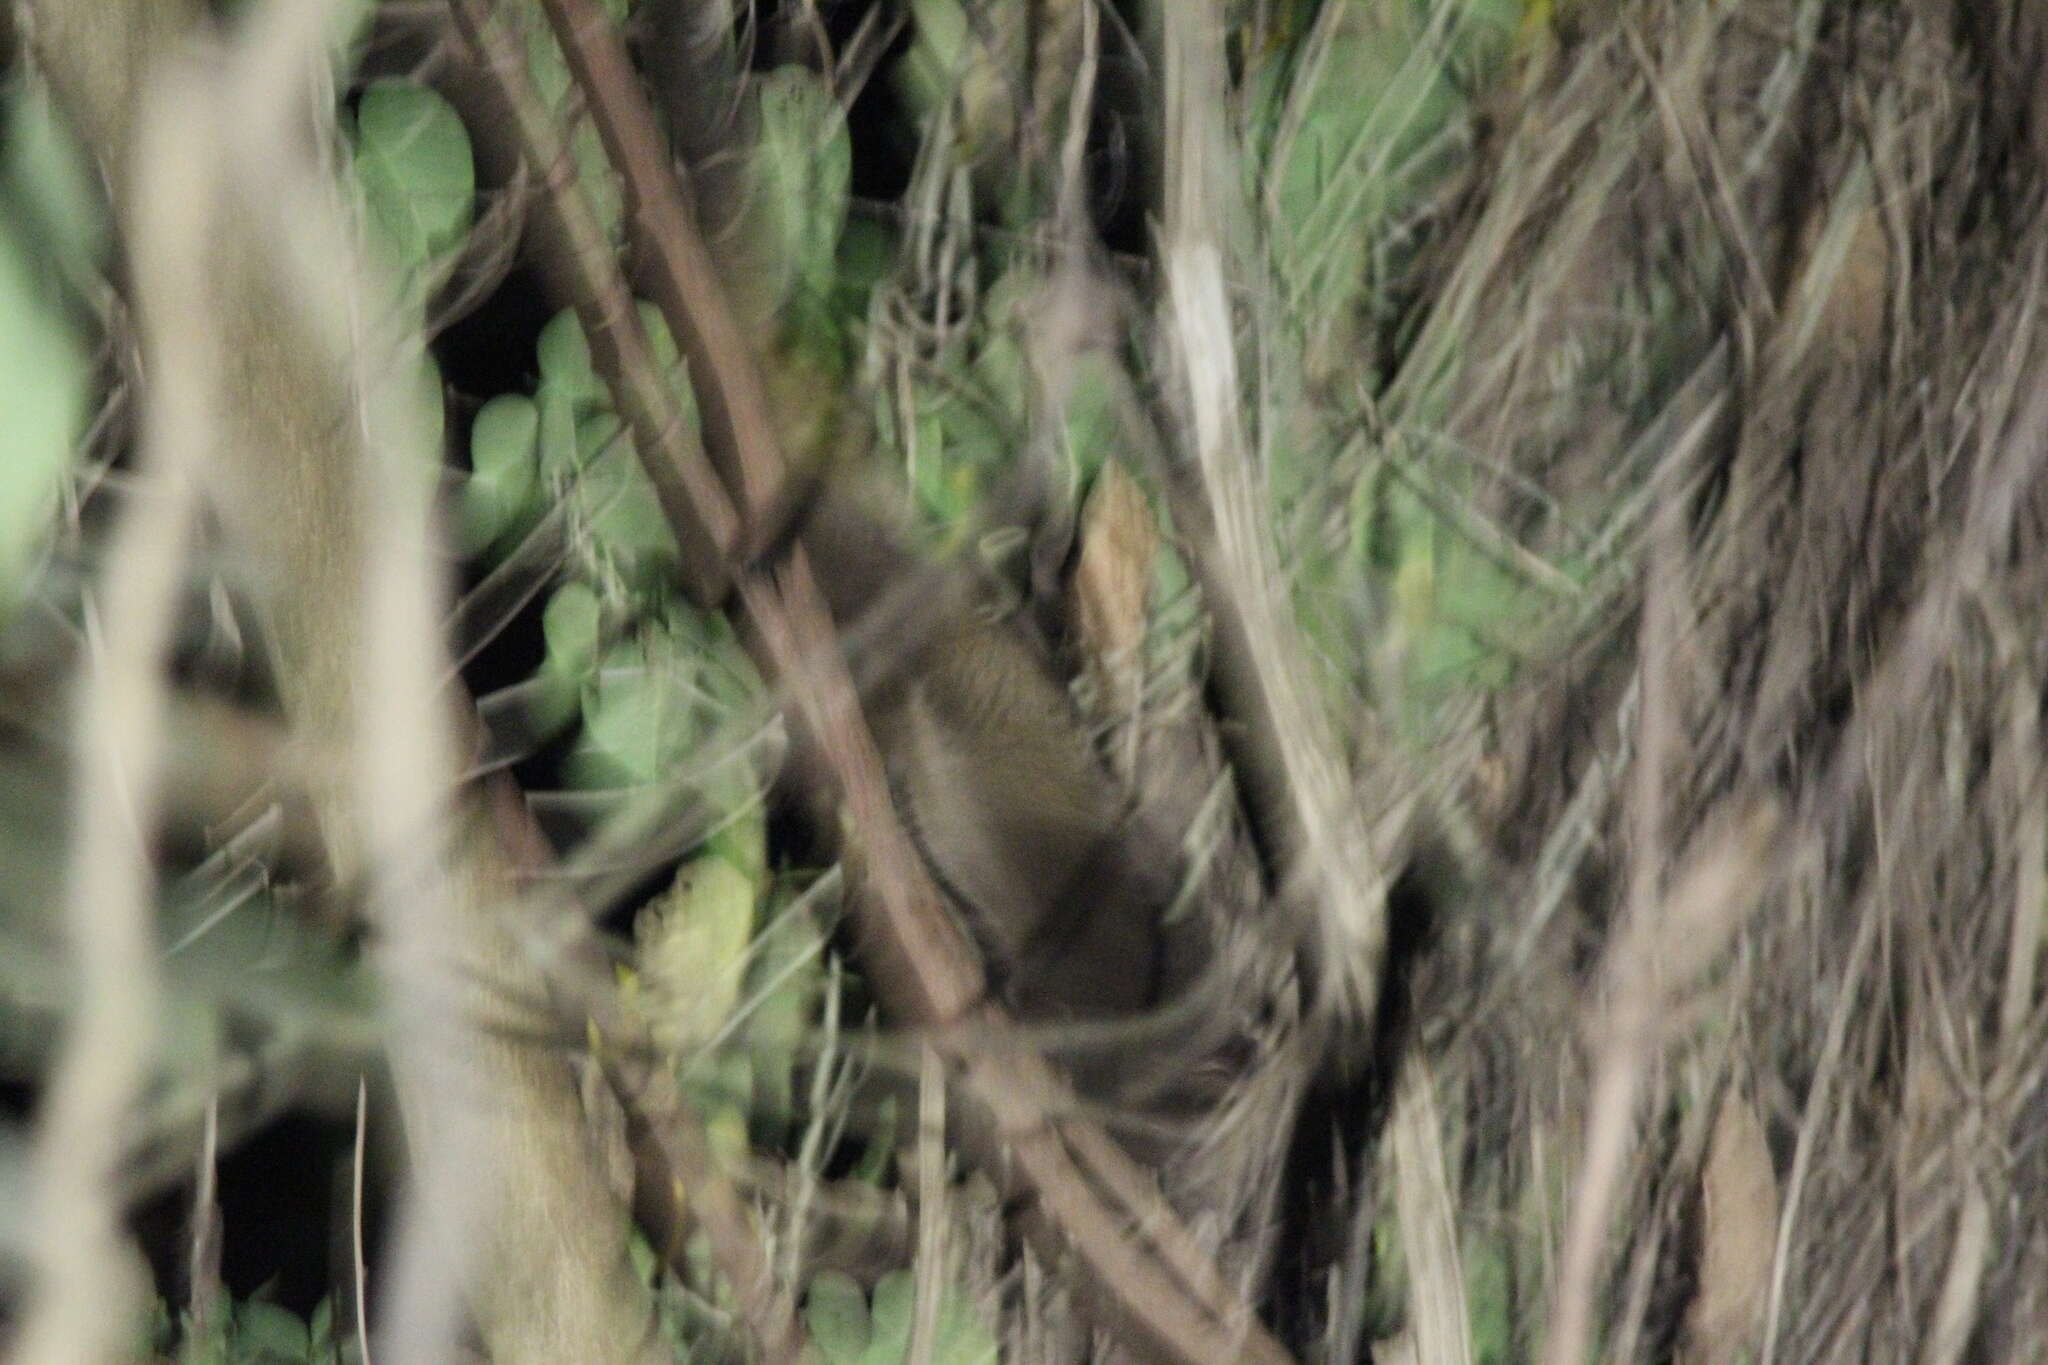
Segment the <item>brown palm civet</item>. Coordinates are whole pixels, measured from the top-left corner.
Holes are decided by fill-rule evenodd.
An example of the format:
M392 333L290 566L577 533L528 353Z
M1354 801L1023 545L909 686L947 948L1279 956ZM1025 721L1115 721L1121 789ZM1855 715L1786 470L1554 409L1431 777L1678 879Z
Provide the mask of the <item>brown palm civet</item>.
M1181 859L1173 841L1143 819L1099 760L1055 671L1020 630L996 618L969 570L925 561L862 496L853 479L827 478L791 520L840 631L865 712L905 823L939 883L982 951L1000 995L1026 1021L1113 1020L1165 1005L1188 987L1202 964L1199 917L1167 918L1180 883ZM1112 1058L1067 1057L1086 1090L1114 1089L1122 1069Z

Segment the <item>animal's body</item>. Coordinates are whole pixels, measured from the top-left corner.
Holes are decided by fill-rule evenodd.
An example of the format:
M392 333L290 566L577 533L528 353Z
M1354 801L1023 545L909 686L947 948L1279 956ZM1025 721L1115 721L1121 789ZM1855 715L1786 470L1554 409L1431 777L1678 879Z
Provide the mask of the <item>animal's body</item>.
M1049 1021L1117 1018L1157 1006L1192 976L1198 955L1165 921L1181 878L1178 848L1134 811L1131 799L1098 759L1058 674L1024 632L993 614L971 571L927 561L850 487L832 486L813 499L797 532L845 641L849 662L899 806L914 838L988 959L992 977L1022 1017Z

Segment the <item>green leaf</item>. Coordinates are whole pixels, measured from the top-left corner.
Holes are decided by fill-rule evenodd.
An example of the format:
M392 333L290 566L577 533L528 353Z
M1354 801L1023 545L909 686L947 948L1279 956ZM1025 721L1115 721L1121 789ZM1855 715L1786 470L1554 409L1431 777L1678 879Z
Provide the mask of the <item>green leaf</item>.
M334 1324L334 1297L330 1295L321 1299L309 1317L307 1325L310 1339L310 1352L315 1355L331 1350Z
M942 60L932 44L919 38L892 70L892 81L904 103L923 123L934 116L949 96L954 84L949 73L953 68Z
M870 218L862 217L849 220L841 235L834 280L842 312L855 317L866 314L868 300L874 288L887 278L895 263L897 242L894 232L887 225Z
M553 593L543 613L543 633L546 650L544 666L564 675L581 679L587 675L596 662L602 628L602 608L595 591L580 580L563 584Z
M1032 36L1024 7L978 3L972 19L957 0L911 0L916 37L891 74L899 92L920 123L931 123L950 102L953 151L967 164L988 161L986 168L1000 174L1021 169L1013 159L1006 156L1018 114L1017 104L1028 81ZM1021 228L1024 220L1005 211L1002 221ZM1012 188L1029 180L1026 176L1009 177ZM982 190L1001 192L1000 186L983 184Z
M967 13L957 0L911 0L910 8L916 27L917 41L926 46L941 73L950 73L956 70L964 54L969 32Z
M1354 7L1338 20L1327 45L1305 44L1255 69L1248 80L1250 140L1270 208L1271 258L1309 331L1337 325L1363 300L1395 239L1394 228L1419 205L1451 163L1455 148L1442 134L1467 107L1449 67L1453 55L1450 40L1468 29L1451 9L1384 5Z
M616 418L606 413L587 419L579 428L579 445L591 454L574 491L583 524L598 555L630 586L653 587L670 580L681 554L652 484Z
M706 1142L714 1161L724 1169L736 1169L743 1163L751 1148L747 1108L751 1103L752 1084L751 1059L742 1054L731 1054L721 1059L725 1074L720 1077L721 1088L726 1094L737 1094L737 1102L721 1102L707 1105L705 1123ZM736 1087L734 1083L742 1079L745 1083Z
M203 1335L189 1312L178 1313L178 1359L181 1365L226 1365L231 1358L229 1344L231 1329L228 1313L210 1314Z
M582 456L578 440L578 402L570 386L551 381L544 372L535 397L538 421L537 442L538 465L543 481L556 490L580 468Z
M1066 447L1077 481L1091 480L1102 465L1106 454L1118 444L1119 432L1113 358L1093 349L1079 355L1064 411L1064 431Z
M866 1295L858 1283L842 1272L825 1271L812 1278L805 1300L804 1317L814 1343L832 1365L856 1365L864 1359L872 1334Z
M758 267L772 274L761 289L768 306L779 309L797 288L821 297L830 291L850 196L852 158L843 110L827 83L801 67L783 67L760 77L755 85L760 133L753 152L752 177L756 198L750 206L752 226L761 248Z
M866 1365L899 1365L908 1358L915 1306L915 1276L911 1270L895 1270L883 1276L877 1283L872 1298L872 1338L865 1356ZM936 1365L991 1365L997 1358L997 1345L967 1302L950 1284L942 1288L931 1357Z
M27 571L49 531L64 477L78 440L89 397L90 373L86 350L65 319L49 305L19 244L0 222L0 393L6 396L5 420L0 420L0 612L8 611L19 597Z
M683 393L693 399L693 391L687 386L687 376L682 373L681 353L661 309L650 300L636 300L636 312L643 330L648 338L651 356L657 369L683 381Z
M649 903L636 918L634 927L641 1007L656 1041L674 1052L707 1042L723 1027L739 1000L754 927L757 890L751 877L720 856L702 856L683 864L666 894ZM743 1147L745 1126L743 1114L737 1118Z
M591 764L580 776L580 785L601 786L643 783L674 776L717 750L711 741L721 725L746 734L756 722L761 684L720 616L679 607L640 623L632 636L606 650L602 668L584 684L585 731L571 764ZM756 778L743 759L734 758L698 775L714 810L732 814L757 799ZM759 851L750 856L727 858L751 879L758 879Z
M464 547L472 553L479 552L510 530L539 514L539 410L533 400L518 394L501 394L486 403L473 419L470 442L471 472L465 485L461 510Z
M555 590L543 612L542 625L546 654L525 699L528 732L535 743L544 743L561 734L580 713L584 689L596 667L603 626L603 610L596 591L585 581L571 580Z
M870 1348L870 1359L877 1362L898 1362L907 1355L914 1308L915 1280L910 1270L895 1270L884 1275L877 1282L871 1298L873 1337Z
M417 268L459 247L472 225L475 197L475 170L468 134L452 107L432 89L409 81L385 80L372 83L364 92L357 111L355 170L371 217L396 252L400 265Z
M58 114L44 82L24 73L6 82L0 93L0 125L7 133L0 141L0 169L9 195L31 218L37 243L54 257L51 263L64 274L76 277L94 273L105 257L110 238L108 206L101 180L70 127Z
M230 1344L234 1360L252 1363L278 1361L307 1361L312 1344L307 1326L298 1316L277 1305L253 1299L238 1305L235 1314L235 1330Z
M897 1270L884 1275L876 1284L871 1305L857 1282L839 1272L824 1272L813 1278L806 1297L805 1319L814 1343L830 1365L900 1365L907 1359L914 1315L915 1279L909 1270ZM941 1295L931 1359L937 1365L995 1365L998 1345L965 1299L948 1287Z
M666 667L659 657L651 661L645 641L639 638L617 644L606 654L603 666L583 688L584 732L570 761L572 779L581 787L605 787L648 783L678 767L703 736L705 726L697 707L697 700L681 671Z
M545 405L549 393L567 401L576 419L613 411L610 391L597 372L588 339L574 310L562 309L543 326L536 347L539 375L538 398ZM668 379L683 408L685 420L695 425L698 413L692 388L677 344L661 311L650 301L638 300L635 308L655 366ZM550 435L543 431L543 455Z
M999 1344L970 1301L957 1291L948 1293L941 1298L938 1337L933 1359L953 1365L995 1365L999 1358Z
M562 124L570 129L566 141L578 184L587 195L609 242L619 243L623 229L623 190L619 177L613 172L601 138L590 118L580 117L571 122L567 115L572 76L550 26L535 14L525 26L529 74L541 101L562 115Z
M564 308L544 325L536 344L541 388L552 388L581 407L593 411L608 406L609 396L595 372L588 342L574 309Z

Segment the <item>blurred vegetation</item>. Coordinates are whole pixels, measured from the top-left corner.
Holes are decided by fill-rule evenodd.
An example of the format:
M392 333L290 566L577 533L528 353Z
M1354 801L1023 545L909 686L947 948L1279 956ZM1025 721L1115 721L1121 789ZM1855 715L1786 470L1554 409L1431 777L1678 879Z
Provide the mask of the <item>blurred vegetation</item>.
M529 675L493 673L482 705L506 753L563 784L534 796L597 846L683 800L700 834L680 867L635 908L623 989L673 1057L724 1155L851 1142L801 1092L822 1084L815 1037L826 991L861 993L827 947L801 871L769 865L763 793L747 747L765 712L761 686L721 617L690 608L673 589L677 550L572 314L541 325L524 354L482 362L528 381L456 393L438 370L471 335L447 330L419 382L448 415L450 533L471 582L535 581L541 602L490 627L534 637ZM1262 430L1260 456L1298 604L1339 698L1391 690L1418 740L1444 700L1503 683L1536 639L1531 607L1551 602L1473 536L1459 486L1420 435L1440 419L1461 356L1441 345L1414 381L1415 264L1460 159L1470 156L1476 106L1536 29L1517 0L1270 5L1234 38L1251 277L1269 279L1261 401L1285 418ZM1054 152L1072 105L1083 21L1079 4L1028 7L913 0L878 76L892 97L850 121L844 92L806 65L761 65L746 82L740 235L756 270L738 291L749 310L774 320L771 372L797 438L828 439L834 395L871 392L875 459L903 468L916 517L939 545L973 530L1038 421L1026 326L1051 264L1041 244L1061 207ZM76 612L48 547L90 555L90 524L56 527L122 459L119 446L83 440L95 385L87 338L119 336L106 304L107 225L88 166L27 74L10 80L0 250L0 392L8 393L4 590ZM377 73L349 88L337 122L362 229L412 312L429 323L465 259L497 251L467 132L447 101L413 76ZM219 983L249 925L277 951L301 933L253 859L222 872L218 854L180 884L192 889L165 924L196 1031L218 1030L239 1000ZM357 1360L360 1348L325 1300L308 1321L259 1296L193 1324L163 1311L156 1346L192 1361ZM829 1272L811 1282L804 1312L829 1361L904 1359L910 1277L892 1273L872 1290ZM1084 491L1118 439L1109 379L1086 356L1052 419L1068 486ZM1107 192L1134 198L1159 171L1138 165L1147 115L1128 90L1097 94L1119 133ZM572 121L574 172L616 241L622 204L594 128ZM570 74L538 14L526 11L527 56L542 99L570 108ZM991 1359L996 1346L970 1308L949 1296L933 1360ZM671 1300L678 1342L721 1329L709 1268ZM895 202L853 198L853 138L907 163L881 173L905 185ZM1177 555L1161 549L1159 634L1196 632ZM643 301L640 318L694 421L689 381L660 314ZM273 990L265 1021L318 1030L303 1001ZM41 911L13 904L0 932L33 942ZM856 1176L891 1179L880 1138ZM361 1030L369 1003L344 990Z
M1979 516L2034 368L2043 113L2000 86L2027 22L1754 0L1751 24L1653 0L1278 0L1227 4L1235 200L1219 206L1266 527L1339 732L1400 768L1358 781L1420 790L1491 889L1457 910L1413 975L1411 1043L1437 1074L1470 1359L1536 1359L1569 1216L1597 1050L1580 1029L1614 985L1614 928L1679 881L1680 855L1741 796L1770 793L1813 832L1796 876L1777 863L1757 926L1730 911L1727 960L1676 981L1613 1218L1596 1345L1610 1359L1878 1359L1945 1303L1969 1308L1961 1339L1919 1359L1996 1359L2042 1321L2038 1292L1972 1261L1964 1230L1994 1217L2025 1267L2042 1268L2040 1022L2030 965L2040 952L2038 767L2040 498L2019 475L2007 524ZM342 68L332 146L360 228L433 345L418 382L443 416L445 521L462 588L455 643L492 734L487 762L516 770L579 883L599 889L622 996L648 1025L728 1170L771 1161L802 1181L901 1192L897 1114L853 1111L862 1068L898 1064L835 934L836 876L783 855L772 820L773 701L726 621L675 590L680 554L573 313L542 307L460 117L420 74L383 67ZM740 82L733 224L751 269L737 282L793 457L825 461L856 431L934 548L979 548L1028 451L1048 452L1059 496L1079 505L1113 459L1130 465L1162 525L1165 499L1126 444L1114 359L1153 392L1175 381L1136 307L1052 385L1033 330L1078 218L1119 284L1160 303L1158 93L1143 80L1156 5L842 3L759 7L725 42ZM0 91L0 719L0 1306L28 1237L25 1138L69 989L53 908L63 865L68 678L92 639L94 582L138 423L118 255L100 179L19 52ZM341 906L294 876L285 812L242 799L163 840L162 956L172 989L134 1147L134 1196L187 1203L203 1126L227 1152L299 1106L342 1123L378 1043L377 999ZM986 1271L964 1233L942 1263L858 1277L805 1262L777 1223L770 1253L793 1273L816 1353L830 1363L908 1361L917 1274L941 1279L931 1362L987 1361L1015 1347L1017 1287ZM153 1229L161 1298L146 1349L189 1362L360 1361L347 1295L287 1307L258 1285L181 1284L184 1235ZM1366 1264L1322 1287L1388 1359L1414 1348L1414 1233L1386 1194L1359 1216ZM228 565L201 565L179 630L179 677L263 708L265 667ZM643 1241L635 1251L679 1360L740 1358L732 1294L695 1243L677 1268ZM539 11L514 4L539 92L569 123L573 173L618 243L626 204ZM1205 628L1180 545L1157 550L1147 682L1191 706ZM696 423L690 376L658 310L638 306L659 365ZM817 33L844 46L867 18L893 35L858 72L818 60ZM1679 638L1648 651L1652 571L1671 575ZM1915 1216L1895 1246L1827 1223L1885 1209ZM1720 1352L1697 1324L1716 1293L1738 1301ZM1642 795L1644 715L1672 728ZM1934 643L1914 621L1964 566ZM301 1255L327 1257L332 1228L303 1229ZM1743 1280L1776 1257L1790 1285Z

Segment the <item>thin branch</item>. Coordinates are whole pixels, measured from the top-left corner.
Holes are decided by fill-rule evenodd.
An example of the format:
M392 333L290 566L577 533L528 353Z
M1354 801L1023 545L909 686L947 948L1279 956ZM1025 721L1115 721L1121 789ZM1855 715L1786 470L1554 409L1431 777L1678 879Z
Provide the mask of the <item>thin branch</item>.
M448 0L495 99L494 117L470 117L472 137L511 142L519 162L537 172L540 190L534 213L552 266L572 300L595 361L608 380L613 399L682 549L686 586L695 601L714 604L725 596L729 564L739 544L741 521L730 498L696 448L680 402L657 367L630 294L613 261L613 251L587 195L575 183L575 165L555 113L542 102L527 69L525 55L490 0ZM676 327L673 316L669 322L696 375L704 376L700 336ZM722 409L715 408L708 376L699 386L707 434L715 434ZM609 34L608 22L598 13L597 22Z
M355 1337L363 1365L373 1365L367 1315L367 1275L364 1242L363 1196L366 1147L367 1089L366 1079L359 1076L352 1157L350 1236L353 1310Z
M1409 1268L1409 1322L1419 1359L1446 1365L1468 1365L1476 1356L1458 1238L1456 1208L1429 1067L1421 1057L1412 1053L1404 1063L1389 1128L1396 1208Z
M938 1051L928 1044L920 1049L916 1154L918 1214L912 1318L906 1365L930 1365L937 1332L941 1295L947 1281L946 1250L947 1171L945 1117L945 1071Z
M166 701L162 670L169 648L181 562L195 521L197 486L215 435L208 408L220 360L200 285L213 196L205 130L213 107L191 83L166 82L150 94L135 163L135 274L141 294L145 348L154 362L155 399L147 416L141 466L149 479L115 533L101 617L88 625L90 659L79 716L66 918L78 961L75 1014L47 1093L34 1155L38 1208L34 1252L39 1271L14 1349L17 1362L65 1365L125 1358L148 1277L121 1227L115 1175L130 1131L127 1118L147 1075L160 993L153 918L155 879L146 851L159 811L158 772Z
M1320 1025L1333 1029L1340 1063L1353 1064L1369 1054L1385 960L1387 869L1381 866L1342 763L1329 717L1309 690L1309 676L1254 477L1240 405L1237 342L1225 280L1226 246L1215 223L1238 211L1227 129L1222 17L1211 7L1185 3L1166 10L1169 193L1165 242L1167 299L1162 327L1178 367L1194 456L1193 471L1169 464L1165 471L1172 518L1191 546L1196 574L1214 626L1215 684L1231 723L1222 727L1273 889L1296 918L1311 967L1309 985Z

